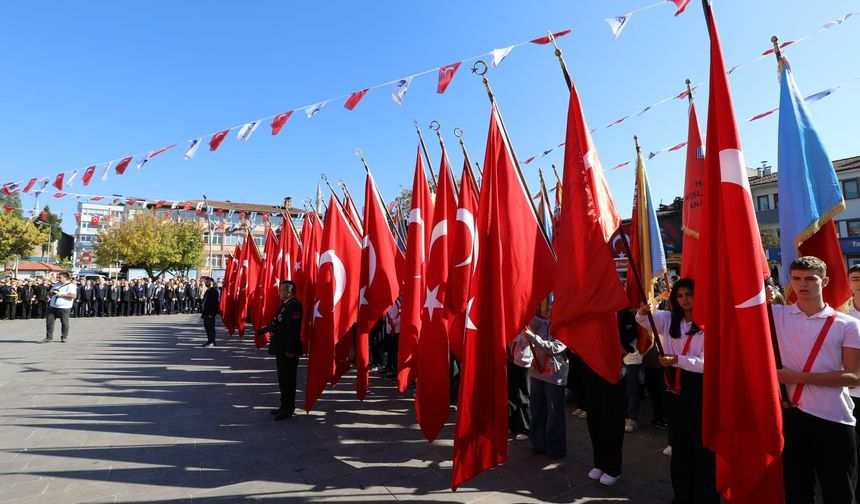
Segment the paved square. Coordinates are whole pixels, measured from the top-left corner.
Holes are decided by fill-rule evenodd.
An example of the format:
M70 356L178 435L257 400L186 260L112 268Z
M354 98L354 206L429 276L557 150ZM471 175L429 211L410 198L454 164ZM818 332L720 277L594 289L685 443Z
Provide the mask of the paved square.
M568 457L559 463L531 453L528 442L512 441L509 462L474 479L455 493L449 491L454 414L434 444L427 443L415 422L411 398L400 397L393 381L373 376L366 401L355 399L353 374L347 374L335 390L327 390L317 403L318 411L275 423L268 412L278 401L273 359L254 348L251 339L228 338L220 325L218 348L200 348L205 337L199 315L103 319L72 319L70 343L34 344L44 335L44 320L0 322L0 502L240 502L262 500L274 502L374 502L404 500L440 502L668 502L671 498L667 458L658 453L665 445L665 433L647 427L625 437L623 477L614 488L604 488L586 478L592 456L584 420L568 415ZM298 404L303 405L304 359L299 374Z

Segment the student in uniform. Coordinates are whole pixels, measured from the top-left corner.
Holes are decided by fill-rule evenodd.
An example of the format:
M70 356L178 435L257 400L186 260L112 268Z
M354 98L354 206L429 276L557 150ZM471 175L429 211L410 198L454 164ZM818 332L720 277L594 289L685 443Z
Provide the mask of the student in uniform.
M800 256L792 262L789 269L790 287L797 297L796 305L772 305L774 324L783 366L776 371L779 382L787 385L790 404L783 411L783 432L784 440L783 463L786 504L815 502L815 488L817 479L825 503L854 503L857 477L857 441L854 427L856 422L852 412L853 404L847 388L860 385L860 322L848 315L837 311L823 302L822 291L828 282L825 263L815 256Z
M676 396L669 424L672 455L670 470L674 495L673 504L693 503L697 504L720 503L720 497L716 490L716 470L714 453L702 446L702 376L704 364L704 334L692 319L694 287L693 279L681 278L672 287L669 298L671 311L657 310L652 313L665 355L659 358L662 366L672 368L673 382L672 391ZM637 311L636 320L643 328L650 329L647 313L652 309L646 303Z
M852 294L852 298L849 304L848 313L851 317L860 320L860 309L857 308L860 306L860 265L855 265L848 269L848 276L849 284ZM860 387L851 387L849 390L852 400L853 406L853 413L855 421L860 413ZM860 423L855 423L855 433L858 437L858 462L860 462ZM855 488L855 499L860 493L860 475L858 475L858 482Z

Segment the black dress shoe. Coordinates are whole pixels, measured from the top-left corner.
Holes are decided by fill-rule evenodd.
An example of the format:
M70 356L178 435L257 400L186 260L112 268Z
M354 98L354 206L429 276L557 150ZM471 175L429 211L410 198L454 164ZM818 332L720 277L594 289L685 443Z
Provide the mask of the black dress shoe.
M276 415L280 414L282 410L279 408L271 410L270 409L270 414L275 415Z
M277 421L288 419L292 417L292 412L280 411L282 412L280 412L274 416L274 420Z

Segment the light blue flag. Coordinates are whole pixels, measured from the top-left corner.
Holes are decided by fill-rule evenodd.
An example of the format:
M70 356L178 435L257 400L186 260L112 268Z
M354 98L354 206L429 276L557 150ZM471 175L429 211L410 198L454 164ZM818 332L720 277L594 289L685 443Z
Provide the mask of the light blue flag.
M793 77L789 64L785 60L781 74L781 89L779 113L778 146L778 170L779 214L783 280L788 280L790 263L797 257L799 244L811 236L826 222L845 208L842 191L830 158L818 134L817 129Z

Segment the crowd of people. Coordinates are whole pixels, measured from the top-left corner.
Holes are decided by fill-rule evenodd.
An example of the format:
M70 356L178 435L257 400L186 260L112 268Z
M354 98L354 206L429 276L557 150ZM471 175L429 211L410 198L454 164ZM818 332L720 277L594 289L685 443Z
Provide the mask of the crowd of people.
M168 280L144 278L131 280L105 279L100 277L96 280L82 278L70 281L76 293L70 312L70 317L102 317L197 313L202 313L204 296L207 287L202 279L175 278ZM56 276L52 275L47 277L23 279L0 279L0 317L9 320L39 318L45 319L48 313L52 287L58 282ZM219 279L217 287L222 287Z

